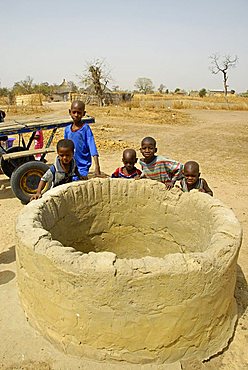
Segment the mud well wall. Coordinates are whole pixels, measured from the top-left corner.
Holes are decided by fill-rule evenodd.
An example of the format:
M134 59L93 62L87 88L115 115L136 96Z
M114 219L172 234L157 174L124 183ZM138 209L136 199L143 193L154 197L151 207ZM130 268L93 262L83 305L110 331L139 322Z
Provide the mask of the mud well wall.
M42 199L27 206L19 218L17 225L18 246L17 250L18 280L21 300L29 320L47 337L66 352L91 357L102 360L118 360L138 363L151 362L170 362L192 355L205 359L221 350L227 343L233 332L236 319L236 303L233 295L236 278L235 274L237 257L241 239L240 226L233 213L218 201L198 192L183 194L178 190L165 191L164 185L149 181L129 181L110 179L96 179L55 188Z

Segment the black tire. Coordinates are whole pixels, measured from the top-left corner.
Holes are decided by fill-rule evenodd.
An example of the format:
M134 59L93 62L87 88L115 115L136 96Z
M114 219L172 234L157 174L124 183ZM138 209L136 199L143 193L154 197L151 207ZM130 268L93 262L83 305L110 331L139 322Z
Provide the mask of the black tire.
M49 166L42 162L38 161L32 161L23 164L15 170L12 174L10 182L12 190L18 199L20 199L23 204L27 204L30 200L30 197L35 194L38 187L39 182L44 173L49 169ZM51 186L48 182L42 192L48 191Z
M5 159L1 158L1 167L4 174L10 178L13 172L20 166L25 163L32 161L36 160L35 159L33 155L30 155L25 157L9 160L3 160ZM15 146L8 149L7 148L6 154L17 152L25 151L26 149L23 147L19 146Z

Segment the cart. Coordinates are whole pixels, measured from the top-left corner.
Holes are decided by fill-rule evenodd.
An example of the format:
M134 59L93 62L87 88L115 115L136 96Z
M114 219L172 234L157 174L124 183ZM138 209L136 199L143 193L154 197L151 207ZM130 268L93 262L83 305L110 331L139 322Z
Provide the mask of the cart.
M43 175L50 167L45 162L46 162L45 158L48 153L56 151L55 149L50 147L56 132L58 128L62 128L72 123L71 121L65 120L48 120L44 121L38 120L33 120L24 122L20 121L15 121L11 123L6 123L0 124L0 147L2 152L1 163L2 172L9 177L12 190L15 195L23 204L27 204L33 194L35 194L40 180ZM31 147L37 130L51 130L51 133L43 149L32 149ZM15 135L18 134L18 145L8 148L4 147L1 143L8 140L8 135ZM82 119L84 123L94 123L95 121L93 117L85 117ZM51 184L47 183L47 184L43 191L44 192L50 188ZM23 134L30 133L28 140L24 138ZM39 160L34 156L39 153L41 156Z

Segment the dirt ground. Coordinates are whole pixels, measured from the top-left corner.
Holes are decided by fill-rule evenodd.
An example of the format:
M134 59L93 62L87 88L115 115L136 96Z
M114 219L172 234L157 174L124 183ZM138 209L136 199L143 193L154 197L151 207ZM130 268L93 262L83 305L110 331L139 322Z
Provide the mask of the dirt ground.
M99 147L101 168L106 173L110 174L121 164L122 152L123 148L128 147L139 149L141 139L146 136L152 136L157 139L158 153L163 154L183 162L192 159L200 162L202 177L206 178L215 195L233 210L242 225L244 234L238 262L237 281L235 294L238 303L239 317L234 336L228 347L208 361L203 363L193 359L172 365L170 369L231 369L248 369L248 292L247 288L248 270L248 209L247 186L248 151L248 112L228 111L198 111L176 112L171 113L171 123L166 123L162 120L136 119L134 116L111 114L111 110L100 111L89 107L88 112L96 115L96 122L92 127ZM15 219L23 206L12 193L7 176L0 175L0 220L1 224L0 267L0 369L54 369L167 369L167 366L149 365L139 366L119 364L103 364L80 358L70 356L62 353L54 347L29 325L22 310L18 297L15 256ZM51 110L36 115L48 118L57 118L66 117L67 103L53 104ZM8 117L9 120L26 117L13 116ZM51 163L55 155L51 154L48 158ZM57 139L63 134L60 130Z

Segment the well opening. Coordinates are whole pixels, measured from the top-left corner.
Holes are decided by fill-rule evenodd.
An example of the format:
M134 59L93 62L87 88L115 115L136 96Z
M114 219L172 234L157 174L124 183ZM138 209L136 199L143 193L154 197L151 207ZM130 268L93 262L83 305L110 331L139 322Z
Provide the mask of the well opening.
M177 205L169 205L167 201L161 201L155 191L147 189L140 197L139 190L134 185L132 195L118 188L118 184L113 184L113 188L108 196L100 191L96 199L92 195L91 189L79 189L77 196L72 198L70 192L65 193L62 200L48 206L43 214L45 229L51 233L52 239L60 241L63 246L72 248L83 253L108 251L116 254L118 258L141 258L146 256L161 257L174 253L180 253L203 252L208 246L212 235L210 217L206 209L203 213L197 211L194 204L186 204L181 218L176 211ZM57 216L53 223L46 221L51 219L55 211Z

